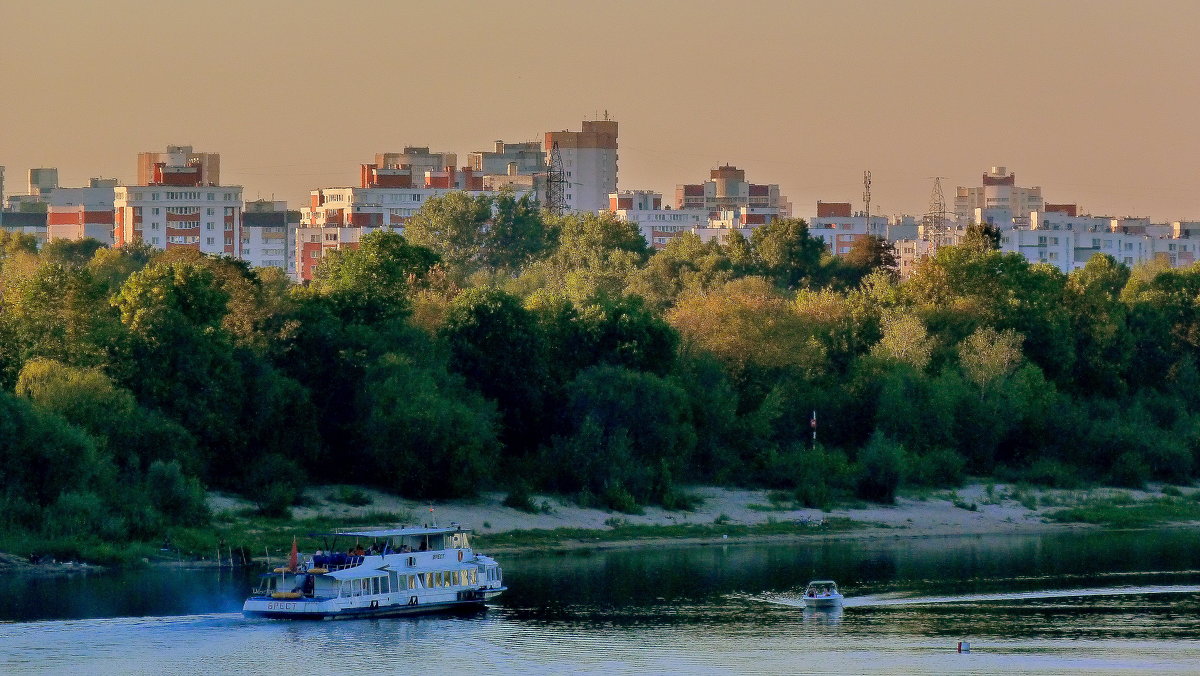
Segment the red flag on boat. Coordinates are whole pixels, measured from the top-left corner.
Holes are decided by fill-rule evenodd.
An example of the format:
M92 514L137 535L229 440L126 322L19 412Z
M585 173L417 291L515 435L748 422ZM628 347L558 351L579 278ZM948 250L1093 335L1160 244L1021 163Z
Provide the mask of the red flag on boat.
M288 570L294 570L298 568L299 560L296 536L294 536L290 554L288 561Z

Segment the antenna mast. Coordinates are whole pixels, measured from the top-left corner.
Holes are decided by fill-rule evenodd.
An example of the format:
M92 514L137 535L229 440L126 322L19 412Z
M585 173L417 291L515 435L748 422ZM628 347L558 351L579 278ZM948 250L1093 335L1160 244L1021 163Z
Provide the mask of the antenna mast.
M869 171L864 171L863 180L864 189L863 198L865 205L866 218L865 225L867 231L870 232L870 212L871 196L870 189L872 178L871 172Z
M553 214L560 215L566 211L566 177L557 141L554 141L548 160L547 189L545 208Z

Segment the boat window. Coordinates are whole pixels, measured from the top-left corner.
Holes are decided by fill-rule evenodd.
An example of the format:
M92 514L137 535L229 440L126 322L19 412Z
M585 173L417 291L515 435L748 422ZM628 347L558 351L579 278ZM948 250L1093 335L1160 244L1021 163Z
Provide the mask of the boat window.
M434 587L433 580L433 573L424 573L424 587L428 589Z
M412 575L407 575L407 589L414 589L417 587L416 582L416 576Z
M477 570L472 569L468 571L469 577L469 584L473 585L477 583Z
M359 579L353 579L352 582L352 594L355 596L359 596L363 594L363 580Z
M380 593L380 578L375 577L371 581L371 593L376 595Z
M470 548L469 537L465 532L461 534L461 542L460 546L463 548Z

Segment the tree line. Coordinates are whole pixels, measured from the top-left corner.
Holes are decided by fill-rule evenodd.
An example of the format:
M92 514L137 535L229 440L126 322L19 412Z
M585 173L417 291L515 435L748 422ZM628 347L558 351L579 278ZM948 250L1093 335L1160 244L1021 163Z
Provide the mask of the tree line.
M656 253L633 225L609 215L549 215L527 198L452 195L430 199L399 234L373 231L356 247L326 253L309 284L292 284L282 271L187 251L52 240L39 249L28 235L0 234L0 524L31 537L88 537L111 541L154 540L172 526L206 524L205 487L246 494L266 513L285 514L309 482L369 484L416 499L468 496L481 490L552 491L586 504L630 511L642 504L688 507L687 485L699 482L784 489L806 504L822 507L842 494L889 502L900 485L954 486L971 474L1070 487L1088 481L1134 486L1149 480L1188 481L1200 472L1200 268L1126 267L1101 254L1070 275L996 250L991 233L977 227L962 245L941 248L900 283L885 241L861 238L848 256L832 257L802 220L784 219L717 244L685 233ZM819 416L818 445L810 441L812 412Z

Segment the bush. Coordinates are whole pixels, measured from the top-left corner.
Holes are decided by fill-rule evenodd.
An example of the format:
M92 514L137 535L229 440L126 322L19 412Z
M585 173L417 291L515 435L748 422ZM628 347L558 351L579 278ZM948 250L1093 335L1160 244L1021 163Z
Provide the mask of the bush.
M360 489L346 486L339 486L329 498L331 500L352 506L365 506L372 503L372 499L367 494Z
M614 483L607 486L602 498L604 506L613 510L628 514L642 514L643 510L638 504L632 494L619 483Z
M1109 481L1113 485L1131 488L1142 488L1150 477L1150 468L1140 454L1130 451L1118 456L1109 473Z
M1035 461L1026 469L1017 473L1020 481L1036 485L1054 488L1078 488L1082 483L1077 469L1072 468L1056 460L1042 458Z
M196 477L185 476L178 461L164 462L160 460L152 462L147 471L145 482L151 505L171 523L188 526L194 526L206 524L210 515L206 503L205 491Z
M844 453L837 450L829 450L819 447L815 450L799 453L799 460L796 464L796 485L794 492L796 501L806 507L825 509L829 507L835 495L853 485L853 472Z
M917 485L933 487L954 488L963 484L966 460L961 454L949 449L936 449L920 456L912 457L908 465L907 481Z
M894 503L896 491L905 474L905 452L903 446L876 431L866 445L860 452L857 465L856 493L861 498L889 504Z
M529 513L538 513L539 509L532 499L528 485L522 481L516 484L511 492L502 501L502 505Z

